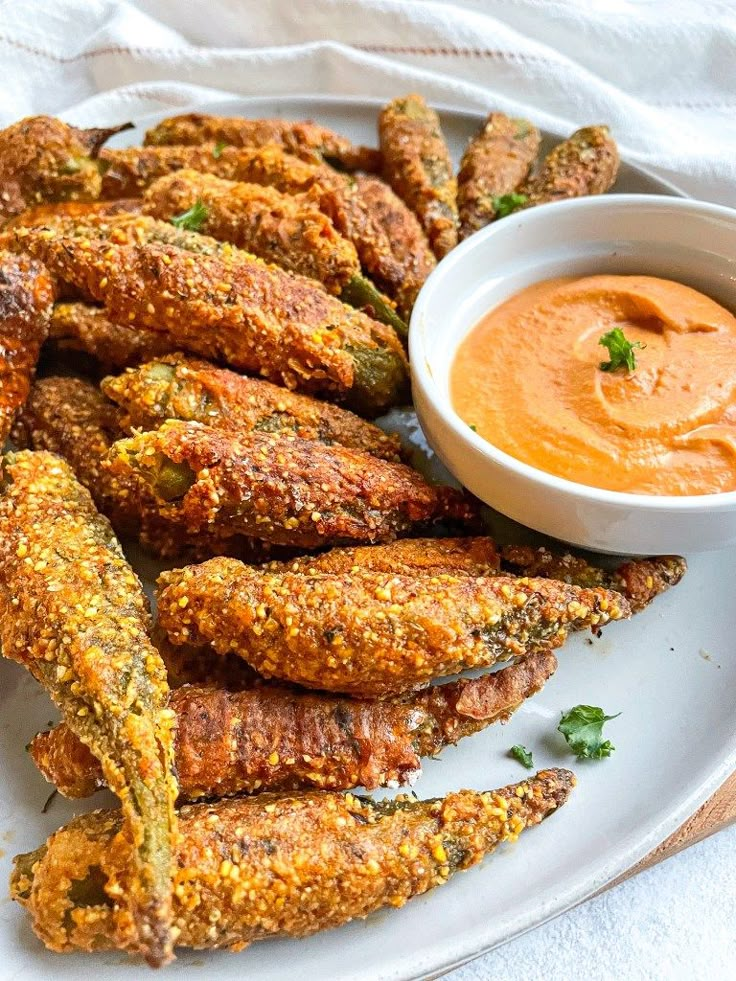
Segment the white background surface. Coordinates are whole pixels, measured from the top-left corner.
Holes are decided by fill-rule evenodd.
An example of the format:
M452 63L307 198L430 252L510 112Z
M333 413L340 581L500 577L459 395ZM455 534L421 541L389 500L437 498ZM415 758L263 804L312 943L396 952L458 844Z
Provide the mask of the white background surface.
M733 979L736 960L736 936L734 913L736 894L736 826L642 873L551 922L445 976L450 981L488 981L492 979L515 981L667 981L678 979Z
M215 90L252 94L306 92L390 96L403 89L418 88L439 101L531 113L539 124L564 128L600 119L612 122L625 151L704 198L733 204L736 167L736 29L732 3L585 2L570 3L523 0L451 3L337 2L244 3L233 0L146 2L137 5L91 0L64 2L10 2L0 4L0 63L4 69L0 111L4 122L33 111L58 111L82 103L74 116L84 122L106 108L114 118L190 103ZM732 978L736 951L736 830L700 845L452 974L453 981L487 978L554 979ZM191 49L188 43L253 49L210 53ZM323 38L340 39L344 44L318 44ZM10 978L0 962L0 978Z

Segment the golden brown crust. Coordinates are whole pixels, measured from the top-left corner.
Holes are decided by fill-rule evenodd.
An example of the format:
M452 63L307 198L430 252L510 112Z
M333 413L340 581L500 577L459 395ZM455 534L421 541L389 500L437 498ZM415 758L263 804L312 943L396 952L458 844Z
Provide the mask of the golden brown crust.
M41 264L25 256L0 251L0 452L5 443L15 416L27 399L41 347L47 336L54 295L54 286L47 272Z
M119 245L164 244L201 254L219 256L225 253L235 260L239 257L247 259L240 251L215 239L182 229L140 213L142 201L115 201L89 204L76 202L50 205L24 213L4 232L0 234L0 239L10 251L32 252L39 239L49 241L71 237L83 240L97 239ZM57 276L59 298L94 302L94 298L80 281L73 284Z
M524 208L563 199L604 193L612 187L616 179L619 166L618 150L607 126L590 126L578 130L567 140L557 145L545 158L538 173L533 175L521 186L520 190L527 198Z
M268 563L271 571L287 571L314 574L321 572L339 573L364 570L426 576L455 575L487 576L499 573L550 579L585 588L601 587L621 593L630 604L632 612L640 612L658 595L677 584L686 572L686 561L680 556L662 556L645 559L631 559L613 570L592 565L584 558L568 553L553 552L546 548L521 545L497 545L490 537L403 539L389 544L334 549L316 556L309 555Z
M317 183L324 187L342 186L348 179L325 164L308 162L286 152L278 145L244 148L211 143L198 145L151 146L108 149L101 150L100 161L103 171L101 197L106 198L137 197L158 178L186 168L231 180L271 186L282 192L293 193L308 191Z
M166 335L155 331L139 329L111 322L103 308L80 302L65 302L54 305L49 328L49 335L60 351L82 351L95 358L103 370L110 371L133 366L170 353L175 347L175 342Z
M400 701L367 701L265 686L237 692L212 688L182 687L170 695L169 706L175 714L175 767L182 799L317 788L339 790L412 784L421 773L421 756L437 755L443 747L498 721L506 721L522 701L537 692L557 667L553 654L539 654L492 674L433 687ZM100 765L64 724L36 736L29 747L32 759L48 781L67 797L86 797L105 784Z
M295 389L325 394L364 411L382 412L402 396L408 378L404 352L393 330L346 306L309 282L235 250L236 255L194 255L169 245L148 244L116 246L103 241L60 236L50 233L31 234L24 240L28 248L63 279L71 282L105 305L111 320L171 335L180 347Z
M48 782L53 784L58 791L69 799L82 799L90 796L106 785L100 762L66 723L61 723L50 730L38 733L29 744L28 749L33 762Z
M390 696L424 686L434 678L561 646L570 630L596 626L629 616L629 605L620 594L603 589L586 589L546 580L442 575L430 578L365 571L336 574L276 572L249 568L236 561L222 558L162 574L159 580L159 624L173 643L211 643L218 652L235 651L264 677L276 677L295 684L369 698Z
M213 256L240 270L250 282L255 256L294 270L292 274L298 283L310 290L329 287L343 301L364 312L374 320L390 326L403 338L407 330L406 325L396 314L393 303L380 293L361 273L354 246L337 234L329 219L319 208L323 192L318 187L308 195L286 196L272 188L255 185L237 191L236 182L224 182L236 189L234 193L223 189L221 179L196 174L193 181L217 181L218 188L210 186L206 196L210 204L208 211L197 196L182 215L203 220L209 212L223 240L178 226L173 216L171 223L143 214L116 209L114 205L127 202L108 202L105 208L76 213L58 212L47 222L31 222L0 234L0 241L13 251L32 248L35 240L70 236L83 239L100 239L120 245L142 246L148 244L168 245L201 255ZM166 195L157 194L156 202L168 213L171 186L175 183L177 203L191 188L191 180L183 188L179 173L164 179ZM83 287L74 288L64 283L64 297L91 299ZM234 246L228 239L241 241L250 251ZM161 190L161 185L157 182L151 189ZM301 268L313 278L301 276Z
M351 144L349 140L322 126L311 121L293 122L280 119L253 119L209 115L198 113L188 113L166 119L146 132L144 143L148 146L156 145L218 143L236 147L262 147L268 145L276 145L308 161L336 163L343 170L361 170L372 172L380 170L380 155L377 150Z
M138 433L113 445L109 455L110 472L127 482L136 478L156 495L161 515L174 517L194 533L206 530L224 535L249 534L277 545L308 549L352 542L389 541L419 525L447 519L470 520L477 515L476 501L451 488L429 485L421 475L404 465L385 461L363 452L338 445L331 446L291 436L256 433L235 434L194 423L169 420L156 432Z
M649 559L637 559L631 560L618 567L609 578L611 587L621 592L628 599L633 612L639 612L648 606L656 596L679 583L687 569L686 560L679 556L662 556Z
M310 196L343 236L354 245L363 269L380 288L397 301L401 315L408 317L419 289L437 262L417 218L387 184L376 178L359 175L352 179L322 163L305 162L274 145L254 149L226 146L215 157L215 143L198 146L159 146L103 151L102 158L109 167L103 179L103 197L138 195L158 178L186 168L231 180L269 186L287 194L312 192Z
M337 229L355 245L362 267L378 286L397 302L399 312L407 321L419 290L436 265L436 260L426 236L416 216L393 191L387 184L377 178L358 175L354 182L322 193L321 206L331 218Z
M157 501L143 482L113 473L102 464L112 444L124 434L120 409L108 400L89 382L74 377L47 377L36 382L13 430L15 445L58 453L69 463L77 478L93 495L96 505L108 517L118 534L137 538L147 551L159 556L211 557L214 553L236 555L248 561L265 561L271 551L260 542L243 536L221 536L207 529L198 534L191 534L175 514L161 515Z
M35 116L22 119L0 131L0 227L8 220L26 209L38 204L51 201L94 201L99 195L101 183L99 169L95 158L102 143L114 133L126 127L116 127L108 129L80 130L50 116Z
M307 555L280 562L271 562L268 566L269 571L287 571L312 575L319 573L345 573L361 571L382 572L432 577L443 574L481 576L493 575L500 570L500 556L495 542L490 537L478 536L461 538L409 538L382 545L359 546L333 549L315 556Z
M129 198L112 201L97 201L89 202L71 201L47 203L38 205L25 210L7 223L6 229L49 227L71 227L75 224L82 224L120 215L134 215L139 213L143 204L138 198Z
M10 223L4 232L0 233L0 241L12 252L31 252L36 238L55 239L69 236L82 239L100 239L121 244L138 245L148 241L166 244L209 255L218 255L225 246L214 239L188 232L141 214L142 200L126 200L87 203L67 202L43 205L23 213ZM72 284L56 276L58 299L94 302L94 298L82 284Z
M354 448L394 462L400 461L400 443L396 434L389 434L345 409L293 392L260 379L251 378L181 354L172 354L150 362L116 377L107 377L101 384L102 391L124 409L126 428L156 429L168 419L200 422L216 428L242 433L253 431L296 435L303 439L315 439L328 445L337 444Z
M168 692L163 663L149 639L150 620L144 590L126 560L107 520L97 513L90 496L61 459L49 453L22 452L4 457L0 490L0 641L4 655L21 662L52 696L70 727L100 760L108 784L120 799L130 851L127 888L120 901L127 943L157 965L172 957L171 912L171 870L176 823L173 805L177 787L171 773L172 754L171 717L166 707Z
M687 569L686 560L678 556L663 556L646 559L631 559L614 570L610 570L590 565L584 558L568 553L555 553L543 547L508 545L499 547L500 558L504 569L529 576L540 576L590 588L602 587L618 591L625 596L635 614L648 606L655 597L680 582Z
M420 95L411 94L394 100L384 107L379 118L380 145L383 158L383 174L397 194L418 216L436 256L442 259L457 243L457 184L448 149L442 134L439 117L426 103Z
M455 744L459 739L481 731L494 722L506 722L523 701L537 693L557 669L557 660L554 654L548 651L531 655L510 666L475 679L465 678L453 683L430 686L414 696L417 706L421 705L433 722L424 728L416 743L418 754L424 756L434 756L445 745Z
M169 220L186 212L199 202L204 217L197 230L219 240L228 242L286 270L319 281L331 294L338 295L353 276L360 275L360 266L354 246L339 234L330 220L321 212L314 194L286 195L273 188L250 183L230 181L208 174L201 174L193 170L185 170L157 179L144 194L144 211L157 219Z
M100 464L111 444L123 434L120 409L107 401L92 384L77 378L53 376L37 380L32 387L26 406L19 416L13 431L13 441L19 447L58 454L66 460L77 478L94 496L97 507L107 516L118 533L129 535L135 533L137 527L135 495L127 492L118 499Z
M421 801L405 798L377 803L351 794L319 793L238 799L182 807L174 893L174 919L178 945L198 948L227 947L238 950L254 940L279 935L299 937L342 924L386 906L396 907L446 881L455 871L473 866L503 841L512 841L565 803L575 783L574 774L564 770L546 770L518 784L491 792L459 791L437 800ZM51 837L39 851L16 857L10 894L30 912L34 930L48 948L59 951L130 947L121 926L119 906L112 901L131 857L117 833L118 815L108 811L81 816Z
M502 113L490 113L480 131L470 142L463 155L458 176L459 236L462 240L493 221L497 214L494 199L513 193L526 178L537 157L541 140L539 130L527 120L509 117Z
M226 256L235 262L238 258L249 260L247 254L215 239L142 214L143 201L137 200L133 204L133 210L128 210L128 201L103 202L99 205L50 206L42 210L40 218L34 217L40 209L29 212L26 222L19 220L4 233L6 241L12 234L17 251L31 250L38 245L39 240L49 242L70 237L83 240L86 245L91 239L120 246L127 245L162 244L208 256Z

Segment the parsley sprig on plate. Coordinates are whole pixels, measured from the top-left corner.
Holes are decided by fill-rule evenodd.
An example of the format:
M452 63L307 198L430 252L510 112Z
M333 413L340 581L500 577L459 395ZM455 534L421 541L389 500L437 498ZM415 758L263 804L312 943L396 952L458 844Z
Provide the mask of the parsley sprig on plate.
M609 740L604 741L602 737L603 727L606 722L618 717L619 713L612 715L606 715L600 707L580 704L564 713L557 728L565 738L569 746L579 759L601 759L610 756L615 748Z
M533 769L534 765L532 752L522 745L516 743L509 751L511 756L527 769Z

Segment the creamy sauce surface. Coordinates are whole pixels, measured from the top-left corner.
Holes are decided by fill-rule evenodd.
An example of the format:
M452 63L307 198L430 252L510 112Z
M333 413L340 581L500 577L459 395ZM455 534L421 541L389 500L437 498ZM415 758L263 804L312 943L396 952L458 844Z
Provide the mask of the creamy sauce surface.
M459 416L489 442L523 462L572 481L606 489L656 495L695 495L736 490L736 317L707 296L677 282L646 276L603 275L549 280L528 287L483 317L460 345L451 369L451 399ZM636 370L602 371L600 365L611 357L599 338L618 326L628 341L646 345L636 351Z

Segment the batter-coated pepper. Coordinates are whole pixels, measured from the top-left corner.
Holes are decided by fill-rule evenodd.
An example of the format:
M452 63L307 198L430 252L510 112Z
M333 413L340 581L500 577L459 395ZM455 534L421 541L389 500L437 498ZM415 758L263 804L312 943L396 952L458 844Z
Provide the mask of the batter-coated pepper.
M340 233L354 244L364 272L398 304L400 314L407 320L419 289L437 262L417 218L387 184L377 178L359 175L354 178L339 173L323 163L306 162L276 146L258 148L216 147L213 143L196 146L160 146L105 150L102 155L107 168L103 181L103 196L115 198L139 195L158 178L186 168L231 180L270 186L289 195L309 192ZM362 305L368 300L359 295Z
M118 824L128 861L125 893L120 898L119 925L127 946L144 953L152 964L163 964L172 956L171 907L172 850L175 846L176 822L173 806L177 791L172 772L172 716L167 706L169 692L163 662L149 639L150 616L141 584L128 564L108 522L96 510L88 492L76 480L69 466L54 454L23 452L4 457L0 482L0 643L4 655L23 664L51 695L69 725L100 761L107 782L121 802L124 825Z
M369 698L390 696L420 688L435 678L560 646L570 630L601 626L629 615L629 605L622 595L602 588L586 589L544 579L442 575L431 577L368 571L310 574L252 569L235 560L220 558L162 574L159 580L158 624L173 643L210 644L220 653L235 652L261 674L304 686Z
M235 250L209 237L179 229L168 223L140 214L141 202L112 201L88 203L70 202L40 206L23 213L0 234L0 245L10 251L33 254L42 240L45 244L70 237L85 240L100 240L121 245L136 245L150 242L167 244L208 255L220 255L223 249ZM80 280L73 284L56 274L56 291L59 299L93 303L95 299Z
M541 576L588 588L599 586L623 593L634 613L642 610L659 594L677 583L687 567L683 558L672 556L629 560L612 572L593 566L579 557L526 546L499 546L489 537L463 538L402 539L388 544L335 549L316 555L309 555L268 563L268 570L310 574L373 571L428 577L443 575L491 576L498 573ZM159 637L157 643L167 666L170 685L192 684L240 690L253 684L254 675L245 662L233 654L219 655L209 647L176 646Z
M365 414L379 414L402 399L407 386L407 364L401 343L392 329L343 304L310 281L288 273L234 248L231 254L197 256L167 244L113 245L102 240L60 236L52 231L28 233L25 246L59 276L103 303L113 321L158 331L175 339L179 347L298 390L326 395Z
M276 572L289 572L313 575L320 573L344 573L364 571L381 572L430 577L446 574L453 575L488 576L500 572L499 546L489 536L421 538L406 538L385 544L336 548L316 555L306 555L268 563L268 570Z
M387 544L334 549L315 556L308 555L269 563L269 570L309 573L346 573L360 570L424 576L453 575L487 576L496 574L546 578L585 588L599 587L621 593L625 597L634 613L642 611L658 595L679 583L687 568L686 560L678 556L664 556L628 560L613 570L592 565L582 557L524 545L499 545L488 536L458 538L409 538Z
M408 329L391 302L362 274L354 246L336 231L329 217L318 206L322 191L293 198L266 187L251 184L244 194L238 182L224 182L204 174L194 174L185 184L178 171L162 186L157 180L151 189L156 191L155 201L149 197L148 214L141 214L143 201L129 200L45 206L19 216L0 238L0 244L14 251L23 250L40 232L46 239L50 228L56 236L102 239L121 245L166 244L203 255L218 256L225 261L242 264L247 274L254 255L294 273L309 278L314 288L319 281L344 302L394 329L403 340ZM153 212L172 218L202 204L199 194L191 194L194 185L217 180L219 186L202 190L209 205L201 212L203 228L217 233L217 237L189 230L152 216ZM74 291L65 284L64 296L74 297Z
M198 230L221 241L228 242L286 270L319 282L331 293L359 309L369 307L374 318L392 326L405 338L407 327L390 304L362 274L355 246L338 232L332 222L319 207L320 191L293 195L285 194L272 187L228 180L191 170L185 170L157 179L145 193L144 212L157 218L170 221L196 207L202 218Z
M343 170L359 170L374 172L380 169L380 153L375 149L354 145L350 141L329 129L311 121L294 122L281 119L254 119L210 115L199 113L188 113L167 118L146 132L144 143L148 146L159 146L175 144L223 143L227 146L254 147L276 145L293 154L306 160L316 162L324 161Z
M260 433L236 434L195 423L169 420L157 431L140 433L114 444L109 453L110 472L126 482L136 477L156 495L162 516L173 515L192 532L252 535L277 545L308 549L356 541L389 541L419 525L444 520L462 521L477 518L477 502L451 487L429 485L421 475L404 465L386 461L361 451L286 435Z
M126 428L156 429L169 419L200 422L216 428L241 433L251 432L281 433L317 440L328 445L337 444L361 450L394 462L400 461L400 445L397 435L387 433L345 409L293 392L260 379L251 378L181 354L173 354L144 364L121 375L104 379L101 384L102 391L125 410Z
M42 265L26 256L0 251L0 452L5 443L15 416L27 399L42 344L46 340L55 292L54 284Z
M119 200L87 201L74 201L54 202L37 205L22 212L6 224L5 235L12 229L51 227L73 228L77 224L93 223L122 215L133 215L141 213L142 203L138 198L124 198Z
M50 205L33 209L19 217L0 237L0 241L11 251L32 252L40 246L39 239L46 243L71 237L85 241L96 240L122 245L164 244L202 255L223 257L233 262L243 261L247 269L254 259L242 251L208 236L176 227L169 223L141 214L142 202L114 201L83 204L78 202ZM60 298L93 302L95 299L80 280L73 284L58 277L57 287ZM127 322L106 329L106 333L112 337L116 326L123 326L131 330L140 328ZM127 345L125 341L114 338L115 344L123 351ZM176 349L173 343L160 349L158 354ZM162 337L158 344L165 343Z
M379 118L380 145L383 156L383 174L398 195L418 216L436 256L442 259L458 242L457 184L448 148L442 135L439 117L420 95L411 94L394 100L384 107Z
M127 128L130 124L104 129L78 129L50 116L25 117L0 131L0 227L12 217L37 204L53 201L92 201L100 197L101 179L96 157L102 144L115 133Z
M240 793L317 789L343 790L412 784L421 774L421 756L435 756L445 747L498 721L506 721L523 701L540 690L557 666L554 654L537 654L493 674L432 687L397 701L368 701L267 686L236 692L212 688L183 687L172 693L168 704L175 714L174 757L180 798L221 797ZM29 748L35 764L63 795L74 798L87 797L104 785L104 777L97 761L64 723L35 737Z
M142 214L143 202L114 201L83 205L77 204L51 205L30 211L14 221L5 234L6 239L12 231L18 250L32 249L39 238L48 241L69 237L87 240L99 240L117 245L163 244L204 255L249 258L245 254L211 237Z
M289 195L270 187L250 183L231 181L188 169L159 178L144 193L144 211L154 217L168 221L198 205L202 218L197 230L219 240L229 242L267 261L320 282L336 296L352 277L361 275L360 265L354 246L340 235L309 194Z
M546 203L575 197L606 193L616 181L620 161L617 148L607 126L590 126L578 130L567 140L557 145L545 158L538 173L530 177L518 190L527 198L522 207L527 208Z
M73 377L46 377L36 382L13 430L13 439L18 446L57 453L67 461L78 479L91 493L99 510L109 519L118 534L137 539L148 552L161 557L187 556L191 559L225 553L255 562L267 560L271 551L263 542L243 536L221 536L208 528L193 535L175 513L162 514L157 501L144 482L112 473L103 463L110 448L125 432L121 410L107 399L89 382Z
M564 804L576 782L573 773L552 768L517 784L486 793L462 789L439 799L423 801L405 797L377 802L350 794L315 792L282 796L265 795L182 807L174 891L174 923L179 946L241 949L254 940L281 935L301 937L363 917L385 906L400 907L408 900L446 882L454 872L471 867L502 842L511 841ZM117 834L119 814L99 811L79 817L55 834L38 851L16 857L10 895L29 910L34 930L47 947L57 951L129 948L115 889L124 877L131 854Z
M176 349L176 341L165 334L150 330L139 329L111 322L104 308L80 302L65 302L54 305L49 326L49 336L59 351L79 351L90 355L96 359L103 371L114 371L143 363L168 354Z
M325 164L306 161L273 144L260 147L238 147L212 143L194 145L137 146L122 148L104 148L100 154L100 165L103 172L101 196L106 199L137 197L157 179L180 170L189 169L235 181L240 181L274 187L281 192L298 193L308 191L318 183L323 187L339 187L349 182L349 178Z
M332 190L321 194L322 209L329 215L337 229L355 245L363 268L379 288L395 300L399 313L407 322L419 291L436 264L436 260L426 236L416 216L393 191L387 184L377 178L358 175L355 180L338 191Z
M498 199L513 193L526 178L539 153L540 133L528 120L509 117L502 113L490 113L479 133L471 140L462 157L458 178L459 238L463 240L496 219Z
M628 560L613 570L604 569L590 564L584 559L569 553L554 553L543 547L537 549L531 546L507 545L498 547L503 570L530 576L541 576L589 588L601 587L617 591L626 597L633 613L640 612L649 605L656 596L679 583L687 569L686 560L679 556L663 556Z

